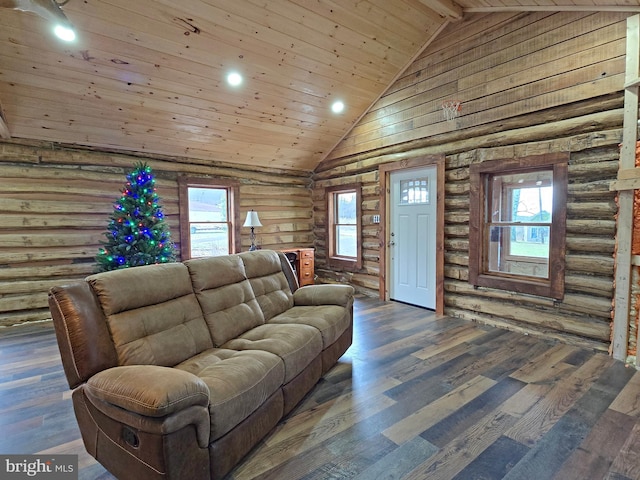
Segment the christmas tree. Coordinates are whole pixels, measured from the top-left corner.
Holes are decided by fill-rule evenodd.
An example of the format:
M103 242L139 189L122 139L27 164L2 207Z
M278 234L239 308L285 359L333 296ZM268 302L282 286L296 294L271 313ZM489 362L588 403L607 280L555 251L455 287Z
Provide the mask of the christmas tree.
M175 247L170 238L170 233L162 212L155 186L155 181L150 167L144 163L140 162L135 165L134 170L127 175L127 182L122 191L122 196L114 203L114 211L109 220L108 229L105 233L107 240L100 249L96 257L98 271L100 272L142 265L175 262Z

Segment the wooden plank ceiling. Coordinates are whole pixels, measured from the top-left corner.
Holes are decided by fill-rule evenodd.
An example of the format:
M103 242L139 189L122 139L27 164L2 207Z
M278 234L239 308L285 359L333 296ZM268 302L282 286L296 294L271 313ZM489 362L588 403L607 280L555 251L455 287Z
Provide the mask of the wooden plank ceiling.
M335 0L70 0L62 8L79 35L73 43L65 43L52 36L50 22L30 12L0 8L0 137L52 141L109 150L149 153L198 159L204 163L223 162L284 169L313 170L385 90L448 23L477 12L513 10L614 9L639 10L640 0L532 0L528 6L519 0ZM224 79L231 70L241 73L245 79L239 87L230 87ZM333 114L330 105L339 99L347 106L342 114ZM1 7L13 2L0 0Z

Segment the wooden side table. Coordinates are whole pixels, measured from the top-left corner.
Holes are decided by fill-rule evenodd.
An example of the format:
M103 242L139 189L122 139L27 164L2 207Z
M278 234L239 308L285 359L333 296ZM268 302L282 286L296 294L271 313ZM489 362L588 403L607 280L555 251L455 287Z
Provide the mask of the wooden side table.
M293 249L286 249L281 252L291 252L296 254L296 259L293 263L300 287L314 284L314 248L295 248Z

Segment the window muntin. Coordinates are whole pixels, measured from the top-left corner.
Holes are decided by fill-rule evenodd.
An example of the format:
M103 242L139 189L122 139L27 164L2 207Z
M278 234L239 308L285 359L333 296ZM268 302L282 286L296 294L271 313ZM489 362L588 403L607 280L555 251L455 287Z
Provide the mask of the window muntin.
M542 155L487 161L470 166L469 267L469 282L474 285L561 299L564 295L565 245L568 161L569 153L554 153Z
M361 221L361 188L358 184L331 187L326 190L328 216L327 221L327 235L328 241L327 248L328 264L333 267L353 270L361 267L361 247L360 243Z

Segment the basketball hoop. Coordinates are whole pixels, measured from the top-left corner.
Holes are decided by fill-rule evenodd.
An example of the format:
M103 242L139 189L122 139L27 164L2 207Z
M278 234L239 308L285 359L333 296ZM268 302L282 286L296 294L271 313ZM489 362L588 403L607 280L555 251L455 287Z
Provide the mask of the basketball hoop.
M450 100L442 102L442 107L444 118L445 120L450 121L457 117L461 109L461 102L457 100Z

